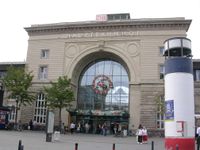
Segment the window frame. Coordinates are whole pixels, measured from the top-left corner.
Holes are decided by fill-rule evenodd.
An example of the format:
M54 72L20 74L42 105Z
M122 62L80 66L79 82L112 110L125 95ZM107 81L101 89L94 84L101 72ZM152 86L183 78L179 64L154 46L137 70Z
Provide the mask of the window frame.
M13 108L10 112L9 117L9 122L15 122L16 114L16 106L14 110Z
M200 81L200 69L195 69L194 73L195 71L195 81Z
M159 46L159 55L162 56L163 56L164 52L164 46Z
M85 106L82 104L87 103L83 101L85 97L89 97L89 100L90 98L92 104L93 104L91 109L95 109L98 104L98 106L101 107L101 110L111 110L115 109L113 108L116 104L116 102L114 102L114 94L117 94L115 93L111 93L114 92L114 89L110 89L110 90L107 94L107 96L112 95L111 98L112 99L109 104L106 102L108 97L105 98L105 103L104 101L100 101L101 98L102 100L104 96L100 94L95 93L92 89L92 84L95 78L96 77L100 75L104 75L111 79L113 83L113 87L121 86L125 84L126 83L128 88L129 86L129 79L128 72L124 66L121 63L114 60L108 59L101 59L94 62L93 62L84 68L79 78L78 97L77 104L77 108L80 109L90 109ZM128 112L129 102L129 89L128 92L128 98L127 96L128 102L124 103L123 99L127 98L123 95L125 94L120 93L120 100L116 100L119 105L121 111L122 110L127 110ZM115 65L115 67L117 66L120 71L114 73L113 70ZM88 87L88 91L82 92L84 90L84 86L85 86L85 90L87 86ZM116 82L114 79L119 76L119 80ZM95 73L96 74L91 74L91 70L92 68ZM127 77L128 82L124 82L127 81L123 78ZM105 66L108 64L110 64L106 67L110 68L108 70ZM120 85L115 85L117 83L119 84L120 81ZM80 93L81 94L84 93L81 97ZM88 93L89 91L93 93ZM95 103L98 103L96 106ZM126 70L126 74L124 73ZM123 71L120 70L124 69L123 70Z
M34 112L33 121L38 124L45 124L46 122L47 113L47 109L45 97L44 93L41 92L37 94L37 98L35 102Z
M163 108L160 108L165 106L160 106L165 104L164 101L165 103L164 96L165 95L160 95L159 97L159 101L160 105L157 104L156 119L156 128L159 129L164 129L165 127L164 123L165 121L165 113L160 111L163 111L161 109ZM164 102L161 102L162 101Z
M159 64L159 79L162 80L164 79L165 71L165 69L164 64ZM162 67L162 72L161 70Z
M44 80L48 79L48 65L40 65L38 71L38 79L40 80ZM45 70L46 68L46 71L41 71L44 70ZM42 68L43 68L43 69L42 70Z
M48 59L49 57L49 51L51 50L47 49L41 49L40 58L43 59Z

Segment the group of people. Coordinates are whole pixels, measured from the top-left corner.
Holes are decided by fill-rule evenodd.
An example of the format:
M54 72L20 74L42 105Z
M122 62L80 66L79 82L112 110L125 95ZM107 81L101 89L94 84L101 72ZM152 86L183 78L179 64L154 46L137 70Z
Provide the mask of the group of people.
M110 134L118 135L117 134L122 131L122 127L121 125L116 123L114 125L114 123L109 125L105 122L101 124L91 124L88 122L82 123L78 122L76 125L74 122L71 122L69 126L68 131L71 132L72 135L74 132L79 133L91 133L100 134L105 136L109 133Z
M73 122L71 122L70 125L70 131L72 135L74 132L81 133L90 133L91 131L91 129L92 131L94 127L90 124L87 122L84 124L80 123L80 122L76 124ZM106 124L107 123L105 123L101 125L99 124L96 128L96 129L95 133L100 134L106 135L107 134L107 130L108 128Z
M24 129L33 130L33 122L31 119L29 122L27 125L28 125L26 129L26 127L27 126L23 125L21 120L20 120L15 124L14 125L14 129L18 131L23 131Z
M72 121L69 126L69 130L72 135L74 132L78 133L82 132L89 133L90 128L90 124L86 122L84 125L80 123L80 122L76 124ZM67 130L68 132L68 129L64 129Z
M148 138L147 129L143 126L140 124L136 133L136 138L137 136L136 140L137 138L137 143L139 144L143 144L148 142Z

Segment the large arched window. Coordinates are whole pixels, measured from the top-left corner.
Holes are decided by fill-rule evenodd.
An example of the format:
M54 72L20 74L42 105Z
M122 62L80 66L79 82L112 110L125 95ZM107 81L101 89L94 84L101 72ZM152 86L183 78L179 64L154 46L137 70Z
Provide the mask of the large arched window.
M128 110L129 96L129 80L127 72L123 66L119 63L115 61L111 60L100 60L90 64L90 65L83 70L80 76L79 81L78 97L78 101L77 105L78 109L87 110L103 110L101 111L110 110Z

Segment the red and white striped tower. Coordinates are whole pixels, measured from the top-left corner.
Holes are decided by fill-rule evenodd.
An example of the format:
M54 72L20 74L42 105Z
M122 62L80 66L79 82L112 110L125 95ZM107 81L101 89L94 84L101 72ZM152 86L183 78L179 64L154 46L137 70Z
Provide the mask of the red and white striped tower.
M189 39L182 37L178 37L169 39L164 42L165 47L164 56L166 57L165 64L165 149L168 150L176 149L177 145L180 150L195 150L195 139L194 134L195 136L194 119L194 90L193 75L193 71L191 49L191 42Z

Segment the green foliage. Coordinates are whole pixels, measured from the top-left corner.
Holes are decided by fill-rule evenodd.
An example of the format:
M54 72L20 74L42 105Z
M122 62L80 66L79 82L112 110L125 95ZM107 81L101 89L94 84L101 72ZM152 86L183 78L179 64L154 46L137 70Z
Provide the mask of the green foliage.
M57 82L53 82L49 83L52 85L49 87L44 87L45 94L46 96L47 106L50 108L55 109L55 108L59 109L59 127L61 131L61 123L62 125L61 116L61 112L62 108L67 108L71 106L71 102L74 101L74 94L71 87L71 80L66 77L68 76L63 76L58 78Z
M27 73L24 68L20 67L14 67L12 66L8 68L6 75L2 80L7 92L8 92L8 97L16 100L16 112L15 123L17 123L18 111L21 107L21 105L31 104L35 98L35 93L29 90L32 84L33 75L29 72Z
M155 100L157 107L157 112L161 114L164 114L165 112L165 104L164 97L161 95L160 95L156 97Z
M66 77L68 76L63 76L58 78L57 82L53 82L49 83L52 85L49 87L44 87L45 95L46 95L47 105L51 108L60 108L58 109L66 108L71 106L71 102L74 101L74 94L71 87L71 80Z
M34 99L35 101L35 94L29 90L32 84L33 75L29 72L27 73L24 68L20 67L14 67L12 66L8 68L6 76L3 79L3 83L5 87L8 92L9 96L9 98L14 98L18 105L19 109L22 103L22 105L31 104Z

